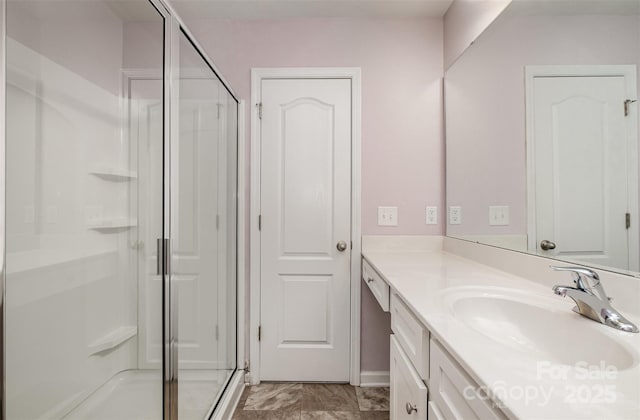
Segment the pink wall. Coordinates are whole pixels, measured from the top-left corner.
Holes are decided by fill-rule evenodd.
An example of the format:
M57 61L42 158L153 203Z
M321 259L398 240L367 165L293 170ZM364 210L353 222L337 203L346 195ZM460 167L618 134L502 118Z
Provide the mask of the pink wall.
M185 22L240 98L250 101L250 72L252 67L361 67L362 73L362 235L381 234L443 235L443 223L433 226L424 225L425 205L444 206L444 153L442 131L441 78L443 74L442 47L442 20L423 18L401 19L318 19L256 20L190 20ZM362 370L389 370L388 332L388 315L383 313L365 287L362 300ZM377 226L377 206L399 206L399 226L382 228Z
M213 59L223 75L241 98L250 100L250 69L256 67L362 67L362 202L363 234L442 234L443 226L427 226L424 222L424 206L442 204L444 176L442 166L443 152L441 119L442 25L440 19L292 19L261 21L196 20L188 22L188 26ZM381 205L399 206L399 227L377 227L377 208Z
M462 224L447 226L447 235L477 235L526 234L527 216L526 202L525 105L524 66L531 65L639 64L640 39L637 16L512 16L502 15L446 73L447 162L447 198L449 205L462 205ZM488 226L488 209L489 205L510 205L510 226Z
M454 0L444 16L444 64L445 68L450 67L456 60L509 4L513 0Z

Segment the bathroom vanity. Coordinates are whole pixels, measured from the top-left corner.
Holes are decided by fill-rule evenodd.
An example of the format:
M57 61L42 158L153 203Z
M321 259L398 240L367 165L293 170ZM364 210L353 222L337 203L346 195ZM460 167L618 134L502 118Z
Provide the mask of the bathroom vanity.
M640 334L622 332L590 320L573 312L574 302L553 294L551 284L571 284L570 275L549 270L550 260L451 238L431 237L363 237L362 277L384 310L391 312L392 333L390 340L391 419L504 419L543 418L547 419L640 418L640 368L639 364ZM637 278L602 272L603 284L618 304L618 309L637 325Z

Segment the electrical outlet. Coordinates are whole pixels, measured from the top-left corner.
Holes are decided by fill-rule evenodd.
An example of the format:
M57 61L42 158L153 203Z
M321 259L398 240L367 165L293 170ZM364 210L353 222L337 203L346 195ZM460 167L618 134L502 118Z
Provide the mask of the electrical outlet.
M452 225L457 225L461 224L462 218L461 207L459 206L450 206L449 209L449 224Z
M436 225L437 223L437 207L433 206L427 206L426 209L426 224L429 225Z
M398 207L378 207L378 226L398 226Z
M509 206L489 206L489 225L494 226L509 225Z

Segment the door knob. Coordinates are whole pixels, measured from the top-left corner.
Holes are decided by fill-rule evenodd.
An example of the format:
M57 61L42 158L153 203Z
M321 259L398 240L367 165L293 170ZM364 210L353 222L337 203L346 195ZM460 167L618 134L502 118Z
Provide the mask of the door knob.
M345 251L347 249L347 245L345 241L339 241L336 246L337 250L341 252Z
M412 403L407 402L405 408L407 412L407 414L411 415L414 412L418 412L417 406L415 405L410 404Z
M556 244L555 243L548 240L542 240L540 243L540 245L541 249L546 251L555 249L556 248Z

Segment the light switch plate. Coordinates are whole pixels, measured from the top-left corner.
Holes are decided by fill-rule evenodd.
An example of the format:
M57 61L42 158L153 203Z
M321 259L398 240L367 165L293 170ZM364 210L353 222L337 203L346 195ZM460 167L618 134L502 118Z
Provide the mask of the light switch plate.
M509 225L509 206L489 206L489 225L494 226L498 226Z
M437 223L437 207L433 206L427 206L426 209L426 219L425 221L427 225L436 225Z
M461 208L460 206L450 206L449 209L449 224L452 225L457 225L461 224L462 217Z
M398 207L387 207L389 206L384 207L380 206L382 207L378 207L378 226L398 226Z

